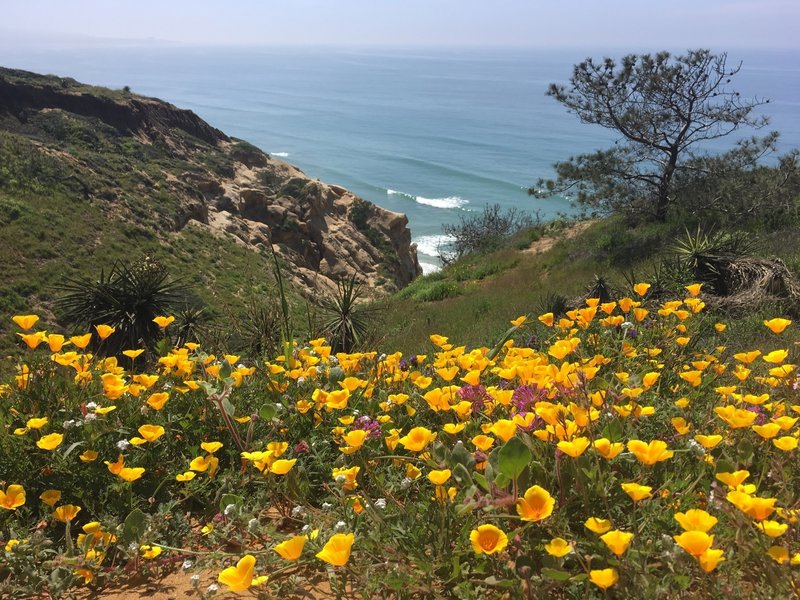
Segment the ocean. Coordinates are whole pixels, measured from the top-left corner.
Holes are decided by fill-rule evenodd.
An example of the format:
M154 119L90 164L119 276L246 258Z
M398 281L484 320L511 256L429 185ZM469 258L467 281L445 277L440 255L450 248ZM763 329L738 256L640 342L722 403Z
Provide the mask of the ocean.
M532 199L526 191L540 177L553 177L552 163L608 146L616 139L611 131L583 124L544 92L550 82L567 82L574 64L587 57L622 56L623 51L583 50L416 49L408 50L158 47L0 48L0 65L71 77L86 83L117 88L128 86L136 93L157 97L191 110L225 133L248 141L304 170L309 177L341 185L384 208L405 213L425 272L438 269L437 248L444 241L442 227L493 204L539 214L544 218L575 211L569 198ZM800 63L797 51L729 51L729 60L744 63L732 86L746 97L758 96L772 100L758 112L771 117L770 128L781 132L780 152L800 147ZM733 135L709 147L713 150L726 149L736 139Z

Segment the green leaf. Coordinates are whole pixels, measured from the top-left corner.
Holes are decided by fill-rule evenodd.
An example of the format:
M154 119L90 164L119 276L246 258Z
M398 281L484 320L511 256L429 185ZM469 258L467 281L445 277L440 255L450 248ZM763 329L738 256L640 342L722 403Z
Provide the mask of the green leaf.
M516 480L532 459L532 454L529 448L517 437L513 437L499 450L498 461L498 465L500 472L511 480Z
M274 418L277 413L277 408L275 404L271 403L267 403L262 406L259 412L260 418L266 421L270 421Z
M721 459L716 462L715 469L715 474L718 473L735 472L736 468L734 464L730 461L725 459Z
M540 573L543 577L557 581L566 581L570 579L572 575L569 572L556 569L548 568L542 568Z
M488 492L490 491L490 487L485 476L480 473L476 472L472 474L472 478L484 491Z
M146 528L146 516L140 509L134 509L129 513L124 522L121 540L123 546L138 542L141 538Z
M65 459L78 447L84 445L84 441L79 441L72 444L64 451L63 456Z
M234 505L237 511L240 510L244 502L243 498L239 496L232 494L224 494L221 498L219 504L219 510L224 513L226 508L230 505Z
M472 479L470 473L464 465L459 463L454 468L452 472L453 476L459 484L463 485L467 483L472 484Z
M605 426L602 431L602 437L608 438L611 442L615 442L623 438L623 430L622 425L619 419L614 419Z
M476 462L474 458L461 441L457 441L452 451L450 463L454 469L457 464L463 465L468 470L472 470Z
M227 398L223 398L221 404L222 408L229 417L234 417L235 413L235 407Z
M502 473L498 473L494 480L494 484L501 489L505 489L511 483L512 479L506 475Z

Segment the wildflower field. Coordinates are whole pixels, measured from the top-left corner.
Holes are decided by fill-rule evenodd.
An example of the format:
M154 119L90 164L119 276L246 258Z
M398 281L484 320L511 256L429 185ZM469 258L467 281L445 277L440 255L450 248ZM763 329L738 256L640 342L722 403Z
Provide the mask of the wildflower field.
M39 330L36 315L13 316L20 347L13 373L0 391L0 594L66 597L85 588L100 589L131 577L184 569L187 580L196 572L213 573L216 584L196 587L201 598L236 592L264 598L307 597L323 584L329 595L348 598L790 598L798 594L800 568L798 426L800 406L791 320L776 318L763 322L771 346L742 351L725 348L726 324L706 313L701 285L688 285L682 298L650 299L647 284L637 284L628 296L606 304L594 299L560 317L549 314L517 317L496 346L470 349L435 333L417 356L369 352L334 355L324 339L285 343L283 356L257 360L219 354L193 343L171 347L170 316L157 317L165 352L135 347L104 358L103 345L116 334L110 325L71 335Z

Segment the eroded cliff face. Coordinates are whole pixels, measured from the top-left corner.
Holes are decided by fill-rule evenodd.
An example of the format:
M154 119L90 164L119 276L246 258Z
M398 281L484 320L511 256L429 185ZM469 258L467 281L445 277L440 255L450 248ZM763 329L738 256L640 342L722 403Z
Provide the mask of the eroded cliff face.
M0 128L33 141L40 152L63 162L64 177L74 181L75 193L88 201L104 201L110 218L152 220L154 227L164 238L187 227L200 227L263 255L274 250L286 261L285 273L304 293L317 294L335 289L337 281L353 275L377 293L396 291L422 273L404 216L378 207L337 186L309 179L302 171L240 140L233 140L192 113L156 99L83 85L73 80L0 68Z
M244 245L259 249L274 249L294 267L286 273L294 283L308 290L329 291L335 288L336 282L357 274L360 280L375 290L392 291L402 288L421 273L405 215L380 208L357 197L343 188L307 178L299 169L254 150L243 157L241 147L234 151L235 142L221 142L221 146L229 154L238 155L232 175L224 177L187 173L176 182L176 188L185 185L201 192L203 198L184 204L191 209L179 218L178 228L186 225L205 227L215 234L232 236Z

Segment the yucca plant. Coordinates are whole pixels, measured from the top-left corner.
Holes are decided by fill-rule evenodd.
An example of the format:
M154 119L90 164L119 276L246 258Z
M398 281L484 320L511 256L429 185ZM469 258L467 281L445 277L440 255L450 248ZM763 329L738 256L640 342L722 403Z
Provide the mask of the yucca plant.
M364 297L364 289L356 280L356 275L354 274L348 279L337 282L337 291L331 296L322 298L316 302L322 313L321 331L332 346L334 352L352 352L355 347L365 339L369 329L369 316L374 310L358 302Z
M115 332L103 341L94 335L92 348L95 353L108 356L120 354L123 349L152 348L163 333L153 319L161 315L169 315L180 308L186 295L186 287L179 281L170 278L166 268L158 261L150 257L146 257L130 266L119 263L114 264L109 272L101 271L99 279L95 280L85 277L76 277L68 280L56 289L64 294L56 300L56 307L62 321L70 326L92 329L97 325L104 324L115 328Z
M720 296L729 293L730 286L725 273L730 264L747 257L751 256L755 248L755 240L751 235L743 232L704 232L698 227L695 232L685 231L685 237L675 242L671 249L678 262L690 273L694 281L707 284L712 291Z

